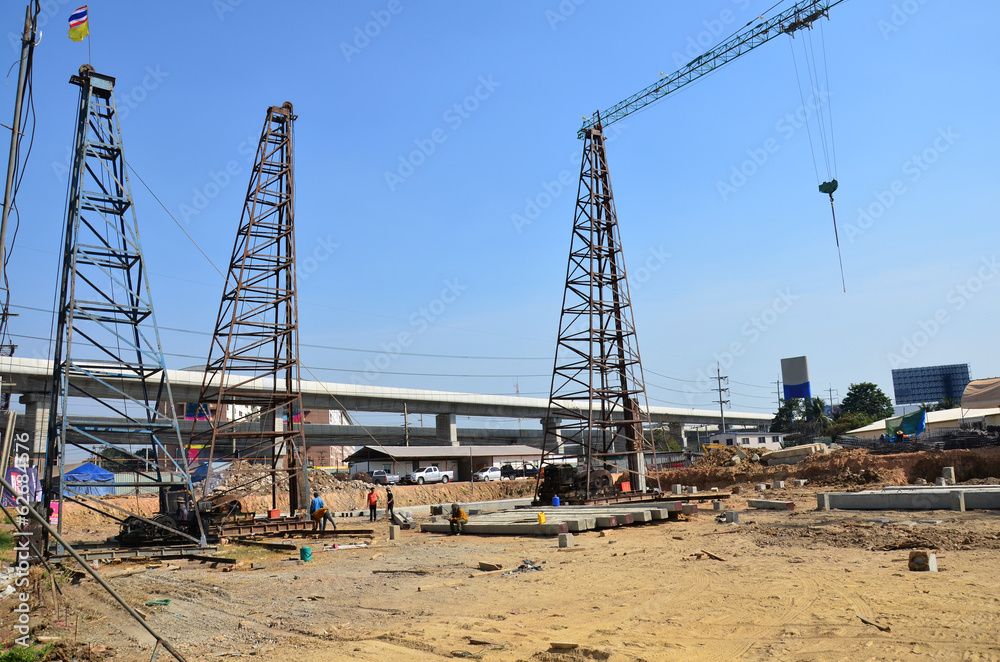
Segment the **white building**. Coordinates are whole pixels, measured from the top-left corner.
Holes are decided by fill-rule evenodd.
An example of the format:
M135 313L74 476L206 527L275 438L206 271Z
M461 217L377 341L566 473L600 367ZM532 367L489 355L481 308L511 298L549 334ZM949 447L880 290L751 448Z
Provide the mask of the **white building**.
M756 448L762 448L768 450L781 450L784 439L784 433L751 431L729 431L724 433L717 433L709 435L709 443L727 446L736 446Z

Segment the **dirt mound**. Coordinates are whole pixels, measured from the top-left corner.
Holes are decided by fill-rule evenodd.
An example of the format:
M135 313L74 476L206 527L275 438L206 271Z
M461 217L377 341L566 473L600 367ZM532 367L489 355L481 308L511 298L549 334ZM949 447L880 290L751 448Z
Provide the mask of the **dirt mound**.
M955 468L957 482L1000 478L1000 448L986 448L887 454L874 454L862 449L842 449L826 454L817 454L807 457L797 464L766 467L758 463L744 461L732 467L722 455L730 449L714 449L705 455L706 462L696 464L691 467L652 474L650 483L661 489L669 489L672 484L694 485L701 488L722 487L745 482L764 482L797 478L809 480L813 484L850 487L860 485L890 484L897 485L910 484L921 478L932 484L941 474L943 467L950 466Z

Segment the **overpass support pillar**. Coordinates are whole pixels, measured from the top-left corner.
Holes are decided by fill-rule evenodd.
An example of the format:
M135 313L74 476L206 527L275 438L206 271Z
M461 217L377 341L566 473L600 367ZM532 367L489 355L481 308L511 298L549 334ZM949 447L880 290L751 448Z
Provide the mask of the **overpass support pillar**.
M457 434L456 414L436 414L436 437L440 440L448 441L453 446L460 446Z
M25 405L24 424L23 428L30 436L30 456L35 462L36 466L41 466L46 451L49 419L50 415L50 397L42 393L27 393L20 396L19 402Z
M562 419L553 417L551 418L546 417L540 420L543 432L548 433L543 439L543 450L547 450L547 445L551 443L552 447L550 452L557 454L563 454L565 451L565 439L561 432Z

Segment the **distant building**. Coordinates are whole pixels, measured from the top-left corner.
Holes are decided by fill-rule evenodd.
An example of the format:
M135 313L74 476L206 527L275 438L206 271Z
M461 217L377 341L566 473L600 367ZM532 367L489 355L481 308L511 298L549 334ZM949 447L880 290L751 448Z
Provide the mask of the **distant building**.
M363 446L345 460L348 464L351 472L382 470L402 476L422 467L435 466L444 471L455 471L455 480L468 482L476 471L493 466L499 467L506 463L532 462L537 467L542 455L541 449L521 445L500 446L433 446L387 447Z
M717 433L709 435L709 443L727 446L736 446L758 448L763 448L767 450L781 450L785 434L773 432L739 431L729 431L724 433Z

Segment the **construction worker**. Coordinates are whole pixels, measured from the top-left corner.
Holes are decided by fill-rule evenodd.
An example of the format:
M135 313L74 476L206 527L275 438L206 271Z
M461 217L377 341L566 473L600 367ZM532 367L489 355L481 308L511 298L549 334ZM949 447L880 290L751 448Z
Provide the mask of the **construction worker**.
M394 496L390 486L387 486L386 491L386 503L387 517L390 524L394 523L393 522L394 512Z
M333 530L336 530L337 527L323 501L320 497L318 492L314 492L314 497L311 502L309 510L313 523L313 530L319 529L325 531L327 522L333 524Z
M377 502L378 498L374 487L371 487L369 492L367 496L367 502L369 506L370 514L370 521L374 523L377 519Z
M458 503L453 503L451 509L451 515L449 519L451 533L455 535L460 535L464 524L468 522L467 516L463 509L459 507Z

